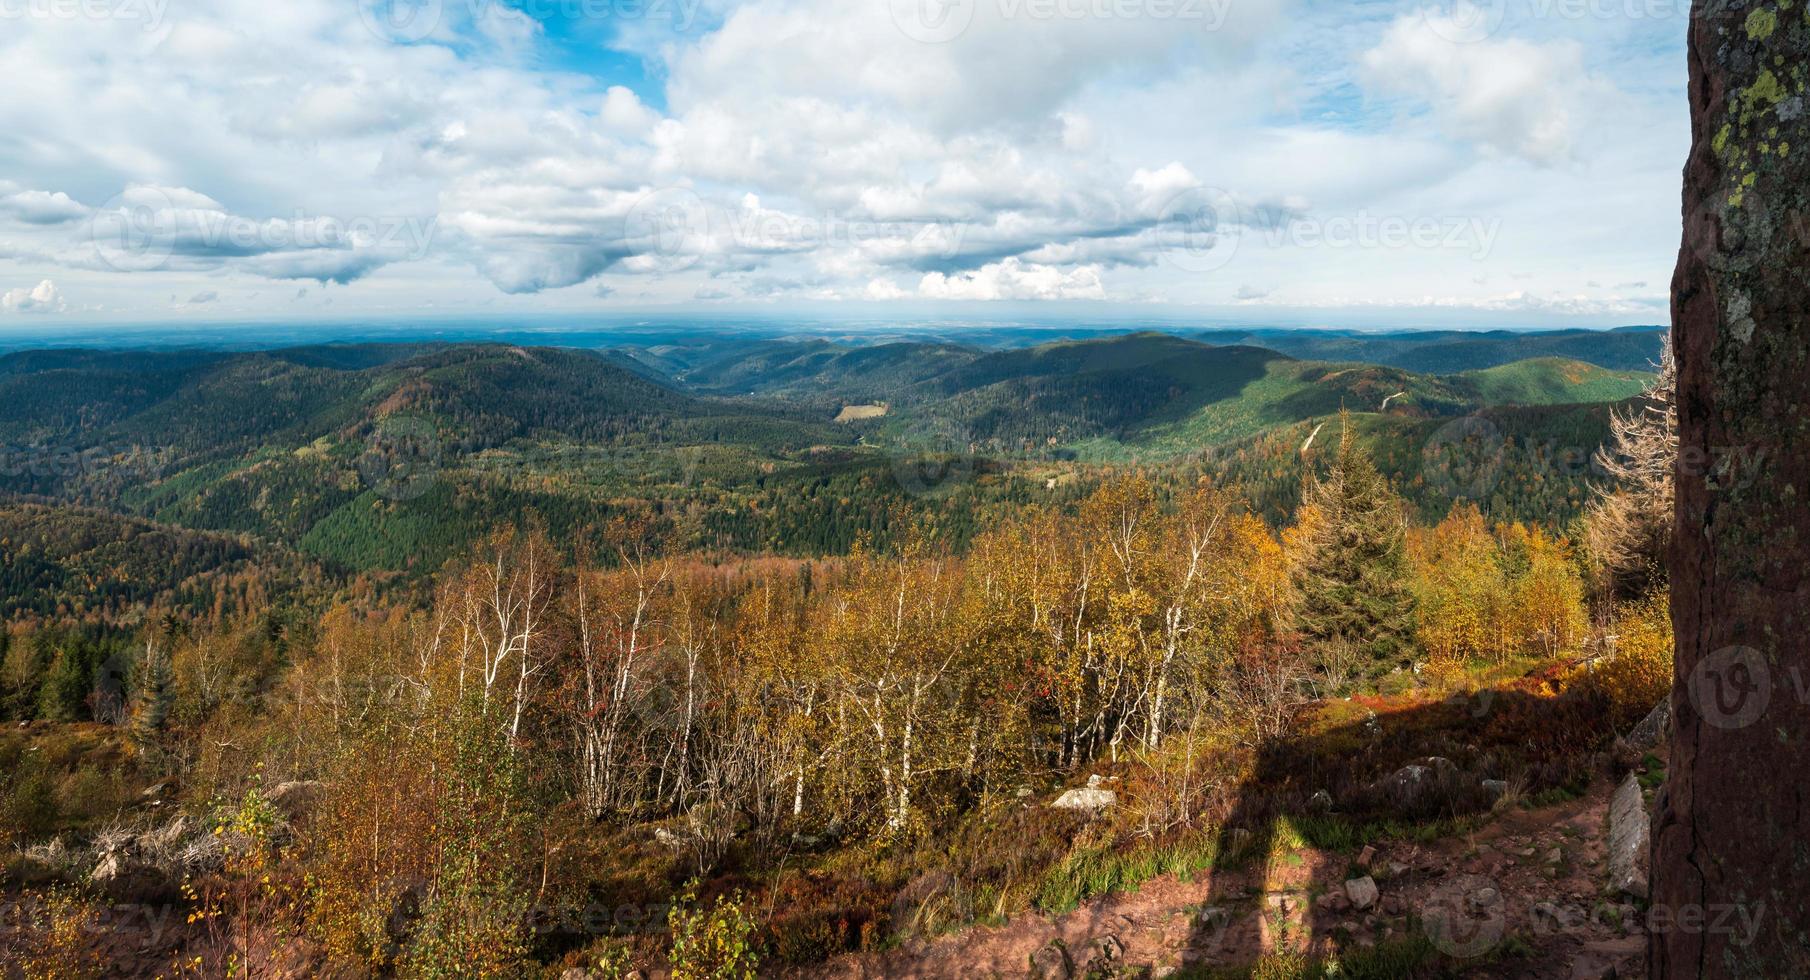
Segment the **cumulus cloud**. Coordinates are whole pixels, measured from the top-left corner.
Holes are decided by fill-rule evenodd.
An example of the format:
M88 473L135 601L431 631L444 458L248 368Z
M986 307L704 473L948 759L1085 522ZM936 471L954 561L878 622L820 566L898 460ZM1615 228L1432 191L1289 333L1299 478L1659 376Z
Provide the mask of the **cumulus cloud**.
M38 190L20 190L8 192L6 184L0 182L0 212L27 224L38 225L56 225L76 221L88 216L89 210L61 191L49 192Z
M918 294L929 298L985 301L1004 300L1098 299L1105 295L1098 266L1085 266L1067 270L1052 266L1024 263L1016 258L1009 258L968 272L951 275L935 272L925 275L918 285Z
M0 308L9 313L34 314L53 314L66 312L66 301L58 288L51 280L44 280L35 287L28 288L22 287L9 290L0 296Z
M1431 9L1401 16L1390 27L1379 44L1362 54L1362 80L1376 94L1404 97L1425 105L1448 135L1547 166L1573 159L1574 141L1585 107L1603 88L1585 69L1582 46L1568 39L1537 43L1510 37L1453 42L1470 29L1472 15L1455 8L1448 10Z
M1467 46L1438 40L1444 9L1409 17L1359 4L1291 18L1289 0L1152 5L1139 16L1085 14L1114 7L969 4L972 21L943 43L923 44L894 15L915 5L812 0L711 0L697 24L627 23L609 44L645 62L642 71L555 57L540 25L503 5L442 4L446 16L423 36L383 38L338 0L256 4L195 0L170 8L159 30L110 21L75 26L26 19L0 37L0 113L16 139L0 189L0 257L23 283L47 274L148 279L144 294L184 296L239 276L331 284L346 307L382 300L476 306L506 294L540 297L519 308L584 308L605 288L571 289L602 277L636 301L683 302L732 291L734 298L1159 299L1226 302L1238 281L1395 295L1453 271L1368 258L1347 252L1290 257L1255 240L1238 250L1230 283L1161 259L1325 208L1339 213L1474 214L1505 194L1504 167L1590 159L1588 100L1608 54L1564 40L1517 40L1514 25ZM1582 204L1587 213L1537 228L1622 229L1633 247L1596 239L1565 244L1620 280L1650 280L1664 269L1619 221L1652 196L1623 160L1605 160L1624 197L1611 201L1543 170L1539 186L1513 185L1523 216L1542 199ZM1355 81L1398 113L1394 123L1342 102ZM1551 253L1537 241L1501 258L1531 265ZM1571 281L1541 266L1542 287Z

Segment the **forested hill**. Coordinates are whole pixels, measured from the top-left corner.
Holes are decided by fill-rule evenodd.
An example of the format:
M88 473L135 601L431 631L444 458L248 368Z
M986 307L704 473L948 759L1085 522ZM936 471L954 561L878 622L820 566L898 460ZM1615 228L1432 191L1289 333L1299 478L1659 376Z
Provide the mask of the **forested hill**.
M488 344L319 345L262 352L27 351L0 357L0 493L106 508L176 527L246 535L355 569L429 571L501 522L535 517L570 544L588 529L630 520L664 541L732 553L829 554L887 536L900 513L933 513L958 541L995 516L1036 501L1061 505L1109 466L1134 463L1182 480L1209 453L1220 477L1240 479L1264 514L1288 511L1301 464L1289 448L1343 409L1355 414L1391 478L1425 514L1440 516L1454 499L1442 481L1426 481L1421 447L1451 421L1488 411L1511 433L1506 485L1484 502L1491 517L1564 524L1588 493L1584 474L1542 462L1554 446L1586 459L1606 433L1607 404L1639 393L1649 376L1551 356L1438 376L1382 365L1304 359L1256 345L1222 345L1146 332L993 350L942 342L872 343L744 337L598 351Z

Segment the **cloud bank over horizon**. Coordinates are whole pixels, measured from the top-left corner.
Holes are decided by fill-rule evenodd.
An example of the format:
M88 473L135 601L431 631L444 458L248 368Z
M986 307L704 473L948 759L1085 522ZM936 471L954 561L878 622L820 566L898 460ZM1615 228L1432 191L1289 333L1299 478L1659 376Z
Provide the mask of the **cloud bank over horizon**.
M25 2L5 8L0 36L0 325L25 313L106 320L345 316L577 314L639 308L783 310L793 305L1120 304L1177 310L1446 310L1456 325L1511 313L1533 322L1660 322L1678 233L1678 173L1689 139L1683 95L1684 0L1497 1L1358 5L1278 0L308 0L254 6L220 0L104 0L88 6Z

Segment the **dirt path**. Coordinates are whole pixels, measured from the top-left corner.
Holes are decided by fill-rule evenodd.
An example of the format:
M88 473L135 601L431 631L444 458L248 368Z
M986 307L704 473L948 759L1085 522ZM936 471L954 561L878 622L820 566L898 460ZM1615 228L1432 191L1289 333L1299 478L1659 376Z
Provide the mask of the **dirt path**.
M1602 896L1608 801L1614 786L1605 776L1580 799L1538 809L1505 811L1472 835L1426 843L1378 843L1367 865L1379 889L1373 906L1359 911L1346 896L1345 881L1356 863L1352 855L1305 850L1263 876L1260 869L1226 873L1217 886L1208 875L1184 882L1168 876L1154 879L1137 892L1102 897L1058 918L1028 913L1000 927L978 927L882 953L845 957L798 974L810 978L907 978L1052 976L1165 976L1194 965L1240 965L1283 945L1321 955L1404 937L1410 929L1424 931L1445 954L1477 964L1468 973L1479 977L1592 978L1639 975L1644 969L1645 934L1634 906ZM1202 908L1211 895L1222 896L1220 908Z

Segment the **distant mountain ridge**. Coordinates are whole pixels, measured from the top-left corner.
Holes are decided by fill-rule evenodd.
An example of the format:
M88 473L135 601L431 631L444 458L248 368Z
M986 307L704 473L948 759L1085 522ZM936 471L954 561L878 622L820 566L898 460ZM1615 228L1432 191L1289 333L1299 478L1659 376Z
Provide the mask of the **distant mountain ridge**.
M1606 425L1607 405L1639 394L1651 376L1550 355L1439 375L1389 365L1309 359L1253 344L1211 344L1194 337L1148 332L1059 340L1022 348L916 341L869 344L764 337L594 350L490 344L317 345L257 352L51 350L0 355L0 493L85 504L184 528L250 535L354 568L431 567L502 520L535 514L567 537L625 514L692 539L752 550L834 551L886 527L888 501L927 496L906 460L929 452L974 457L960 491L982 507L992 495L1025 492L981 478L990 472L1128 462L1171 468L1212 449L1249 457L1245 479L1279 501L1298 483L1281 445L1348 408L1404 481L1418 469L1417 447L1446 420L1493 411L1531 448L1555 442L1593 449ZM1578 474L1559 474L1553 488L1526 486L1497 507L1521 517L1525 501L1545 501L1565 515L1583 498ZM427 470L419 485L387 486L385 473L400 462ZM1471 353L1496 351L1509 340L1497 337ZM1438 510L1436 487L1417 501Z

